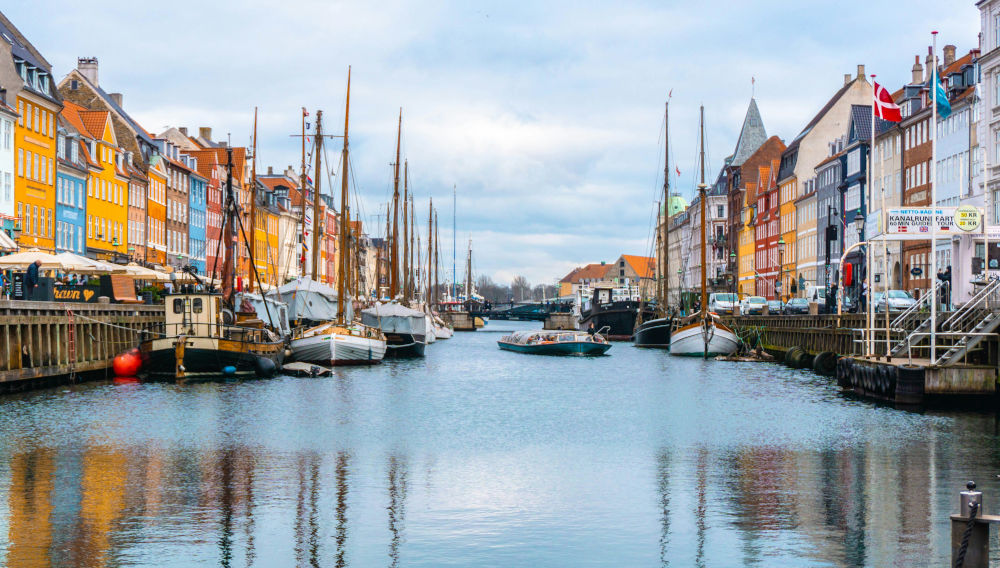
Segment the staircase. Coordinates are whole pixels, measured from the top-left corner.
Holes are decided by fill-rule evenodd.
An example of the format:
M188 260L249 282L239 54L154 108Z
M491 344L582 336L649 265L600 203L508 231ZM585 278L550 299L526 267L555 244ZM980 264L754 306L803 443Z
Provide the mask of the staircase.
M937 358L934 363L941 366L953 364L962 359L969 351L987 337L981 334L993 333L1000 325L1000 279L991 279L988 284L960 309L955 312L939 326L940 331L947 333L949 338L957 338L952 345Z
M943 283L937 280L934 287L920 298L914 305L901 313L892 321L890 326L893 331L905 337L891 349L891 355L896 358L909 351L912 346L920 346L923 342L929 342L929 336L922 335L930 331L931 321L929 313L930 301L937 296L939 290Z

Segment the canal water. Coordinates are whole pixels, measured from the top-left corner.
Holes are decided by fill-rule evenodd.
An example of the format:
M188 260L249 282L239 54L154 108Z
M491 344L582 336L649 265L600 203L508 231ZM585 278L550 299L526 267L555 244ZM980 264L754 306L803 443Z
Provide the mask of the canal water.
M337 371L333 378L293 378L199 385L94 383L0 397L0 564L15 567L66 566L944 566L950 557L948 515L958 510L958 492L970 477L986 492L987 512L1000 512L1000 449L996 417L982 413L909 413L842 396L830 379L775 365L681 359L619 343L601 358L538 357L499 351L499 329L525 329L537 324L491 322L486 329L429 345L426 358Z

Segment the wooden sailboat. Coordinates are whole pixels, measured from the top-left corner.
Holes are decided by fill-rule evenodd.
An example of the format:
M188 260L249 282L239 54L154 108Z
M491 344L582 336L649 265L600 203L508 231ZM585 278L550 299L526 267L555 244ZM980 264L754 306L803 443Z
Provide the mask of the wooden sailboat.
M338 248L341 252L338 257L337 270L337 311L335 320L299 330L291 341L292 354L297 360L334 365L353 365L374 364L383 360L386 350L386 336L377 328L352 321L346 310L353 296L350 259L352 248L350 240L350 218L348 205L349 145L348 129L349 123L350 73L349 68L343 142L341 181L341 200L338 239ZM322 154L322 111L317 114L316 152L317 174L314 203L318 203L320 196L320 162ZM313 276L316 277L318 246L314 246L313 263ZM318 213L314 217L318 226Z
M705 357L735 353L739 346L739 339L733 331L718 320L718 316L707 311L706 270L706 214L707 186L705 182L704 143L704 108L701 107L700 127L701 135L700 164L700 182L698 187L700 200L700 217L702 225L700 229L701 257L701 308L700 313L679 323L671 333L670 344L671 355Z
M407 245L403 252L407 270L400 274L399 265L399 171L402 110L400 113L397 138L396 161L394 165L394 184L391 231L389 270L389 303L379 303L362 311L362 322L369 326L379 328L386 337L386 356L405 357L423 357L426 345L427 324L424 312L408 307L411 280L408 272L411 262L409 254L411 246ZM404 224L403 237L404 245L408 242L409 223L406 219L408 211L413 208L404 203Z
M643 321L644 309L640 308L638 315L636 328L633 337L634 345L638 347L670 348L670 335L673 323L668 313L667 299L668 295L667 262L669 247L669 229L668 224L670 216L669 157L669 99L665 109L665 154L663 200L663 214L657 213L657 254L655 255L658 260L655 272L656 278L656 318Z
M142 341L139 346L148 377L173 377L180 381L232 377L267 377L275 374L283 362L286 344L272 321L268 327L246 298L238 304L235 283L237 264L235 249L239 219L232 183L232 148L227 151L227 174L222 236L225 249L221 278L222 294L213 292L170 294L166 298L164 335ZM258 278L253 257L253 247L247 244L250 254L251 276Z

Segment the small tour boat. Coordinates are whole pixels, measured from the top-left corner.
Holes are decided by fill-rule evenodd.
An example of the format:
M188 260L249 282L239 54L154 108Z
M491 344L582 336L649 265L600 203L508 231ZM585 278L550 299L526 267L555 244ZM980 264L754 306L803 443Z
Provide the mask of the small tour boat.
M504 336L498 341L498 345L501 349L530 354L561 355L601 355L608 351L612 345L600 334L590 334L586 332L574 331L556 331L542 330L540 331L527 331L517 332Z

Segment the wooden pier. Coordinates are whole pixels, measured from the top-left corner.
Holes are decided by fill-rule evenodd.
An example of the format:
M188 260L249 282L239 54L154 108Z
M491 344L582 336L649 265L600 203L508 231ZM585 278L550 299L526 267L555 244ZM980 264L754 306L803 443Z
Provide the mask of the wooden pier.
M16 301L0 301L0 335L3 339L0 349L0 392L24 390L77 380L77 376L109 369L115 355L138 345L144 334L163 332L164 310L163 305L129 305L98 303L71 303Z
M890 358L885 357L885 338L876 334L877 350L882 356L865 357L862 329L866 326L865 314L844 314L840 315L764 316L735 316L722 318L752 347L759 346L787 364L835 375L840 387L864 397L901 405L921 405L940 402L976 400L992 405L997 403L1000 390L998 367L1000 344L995 337L984 341L972 360L949 365L934 365L926 356L928 347L914 348L912 357L907 354ZM893 343L905 339L902 333L892 332L889 337Z

